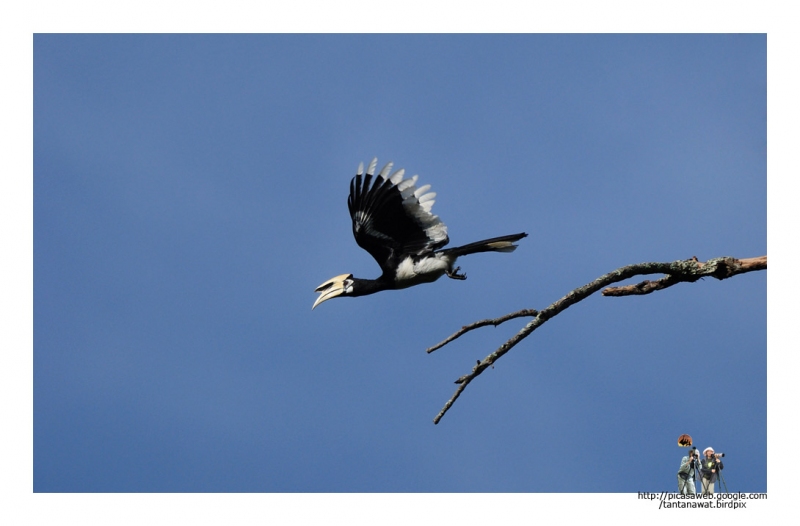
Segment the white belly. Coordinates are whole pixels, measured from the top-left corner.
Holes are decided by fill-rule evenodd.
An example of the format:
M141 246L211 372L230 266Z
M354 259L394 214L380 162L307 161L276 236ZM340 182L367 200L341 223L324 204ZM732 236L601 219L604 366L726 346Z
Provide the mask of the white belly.
M398 288L404 288L423 283L432 282L441 277L452 263L449 258L445 257L440 254L437 254L415 262L409 257L402 261L397 270L395 278L395 282Z

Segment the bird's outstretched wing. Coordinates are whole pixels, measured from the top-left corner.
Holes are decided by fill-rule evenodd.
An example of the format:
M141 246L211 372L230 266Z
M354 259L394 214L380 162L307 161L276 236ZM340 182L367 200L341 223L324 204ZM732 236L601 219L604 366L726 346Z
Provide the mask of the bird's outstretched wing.
M416 188L417 174L408 179L402 179L405 172L402 168L389 176L393 163L389 163L375 176L377 157L370 164L365 174L362 162L356 175L351 181L348 207L352 219L354 236L358 244L372 255L384 271L392 269L394 264L407 255L421 255L446 245L449 240L446 227L437 216L430 213L436 193L426 193L430 188L430 184Z

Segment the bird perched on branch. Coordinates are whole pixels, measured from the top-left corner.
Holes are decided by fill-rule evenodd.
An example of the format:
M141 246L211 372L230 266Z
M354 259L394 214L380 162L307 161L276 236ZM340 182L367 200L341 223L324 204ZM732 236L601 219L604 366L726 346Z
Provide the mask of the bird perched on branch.
M512 252L518 247L513 243L528 235L523 233L492 238L459 247L442 249L449 242L447 227L431 210L436 193L428 192L430 185L416 188L417 174L407 180L403 178L405 172L402 168L390 175L393 163L388 163L375 178L376 157L364 173L363 162L359 166L356 176L351 180L348 206L352 221L353 233L358 245L371 254L384 272L375 280L354 278L352 274L342 274L323 283L314 291L320 294L311 309L330 298L363 296L385 290L401 289L423 283L433 282L443 275L460 280L466 279L466 275L458 273L460 267L453 267L458 257L485 251Z

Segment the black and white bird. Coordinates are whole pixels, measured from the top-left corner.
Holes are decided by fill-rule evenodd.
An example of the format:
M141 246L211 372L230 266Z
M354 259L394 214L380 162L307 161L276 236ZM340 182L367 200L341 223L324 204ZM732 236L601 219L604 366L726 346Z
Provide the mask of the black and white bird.
M458 273L460 267L453 267L458 257L485 251L512 252L518 247L513 243L528 235L523 233L492 238L459 247L442 249L449 241L446 225L431 211L436 193L428 192L430 185L416 187L417 175L405 180L403 168L390 175L393 163L389 163L374 177L377 161L375 157L364 174L363 162L360 164L356 175L351 181L348 202L354 236L358 245L371 254L381 267L382 273L378 279L359 279L350 274L339 275L321 284L315 291L320 294L311 309L334 297L357 297L385 290L401 289L423 283L433 282L443 275L460 280L466 279L466 275Z

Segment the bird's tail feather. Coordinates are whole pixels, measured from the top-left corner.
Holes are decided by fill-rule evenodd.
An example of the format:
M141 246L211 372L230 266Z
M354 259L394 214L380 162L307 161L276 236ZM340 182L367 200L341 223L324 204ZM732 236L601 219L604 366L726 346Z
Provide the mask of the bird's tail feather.
M513 252L517 247L514 242L528 236L527 232L512 235L502 236L475 242L463 246L450 248L442 250L442 253L450 255L461 256L475 253L491 251L504 252Z

